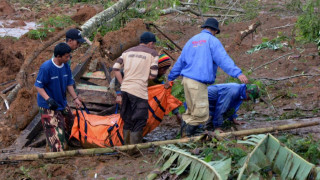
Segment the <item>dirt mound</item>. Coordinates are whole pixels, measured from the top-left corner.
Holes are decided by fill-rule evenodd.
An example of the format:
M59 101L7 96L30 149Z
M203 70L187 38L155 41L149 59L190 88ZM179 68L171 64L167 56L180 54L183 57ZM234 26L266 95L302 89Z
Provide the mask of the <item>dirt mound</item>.
M80 24L88 20L92 17L97 14L97 10L95 8L88 6L84 6L84 7L78 10L76 14L71 17L74 21Z
M141 34L145 31L147 31L146 26L143 21L142 19L135 19L127 24L125 27L120 29L120 30L107 33L100 42L101 42L100 46L100 50L102 54L106 55L112 60L113 60L121 55L122 51L139 44L139 38Z
M31 122L27 122L26 119L30 119L31 120L36 115L37 111L36 112L34 111L38 109L37 106L36 90L37 89L33 88L30 90L24 88L19 91L19 92L15 101L11 104L10 109L7 113L7 119L10 119L10 123L15 126L15 129L22 130Z
M11 49L6 46L9 44L13 44L14 42L13 40L9 39L2 39L0 42L0 73L2 74L2 78L0 79L0 83L3 82L10 80L15 78L16 73L20 70L20 67L24 60L24 56L22 55L20 51L9 50Z
M15 12L15 11L7 1L0 1L0 16L10 15L11 14Z

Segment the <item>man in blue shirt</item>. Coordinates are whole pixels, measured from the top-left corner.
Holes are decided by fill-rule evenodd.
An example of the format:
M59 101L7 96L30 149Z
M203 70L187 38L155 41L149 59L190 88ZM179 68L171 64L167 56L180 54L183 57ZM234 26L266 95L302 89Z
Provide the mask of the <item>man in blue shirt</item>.
M62 151L66 149L71 130L73 123L73 116L67 103L66 95L66 91L68 91L77 107L81 107L81 103L75 92L73 87L74 81L71 72L70 67L67 63L70 57L71 48L65 43L59 43L54 49L54 58L48 60L42 64L39 70L35 85L38 92L37 99L38 105L40 109L41 116L41 120L45 131L47 143L53 153L54 152Z
M166 89L170 86L168 81L172 81L179 76L183 76L183 82L186 102L187 104L187 111L182 117L186 124L182 126L182 132L186 132L182 136L186 135L189 136L193 135L198 125L203 124L209 119L209 108L207 88L207 84L213 84L215 81L217 69L219 67L229 75L238 79L243 83L248 83L247 76L243 75L241 69L237 67L232 59L228 55L220 41L214 36L220 33L217 20L213 18L208 18L203 26L200 26L204 29L200 33L192 37L185 45L180 56L174 65L168 77L168 80L165 85Z
M251 100L255 103L255 99L259 98L259 88L254 84L247 84L227 83L225 84L218 84L209 86L208 89L209 106L210 116L205 128L208 130L213 130L213 128L218 131L222 132L221 127L225 119L227 119L234 122L236 124L244 124L244 122L237 121L236 118L238 117L236 113L239 110L240 106L244 100Z

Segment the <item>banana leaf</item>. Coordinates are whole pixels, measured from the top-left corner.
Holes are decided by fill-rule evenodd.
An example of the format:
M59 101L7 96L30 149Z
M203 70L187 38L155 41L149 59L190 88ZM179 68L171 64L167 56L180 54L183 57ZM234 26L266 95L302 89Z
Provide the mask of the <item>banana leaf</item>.
M260 170L266 168L271 167L273 171L277 173L282 179L292 179L303 180L312 174L315 179L320 179L320 168L315 168L315 165L310 163L302 158L291 150L284 146L274 137L270 134L268 134L263 138L261 139L252 152L248 155L246 160L239 173L238 180L247 179L251 180L261 178ZM257 142L256 140L260 138L253 137L257 139L248 142L251 142L248 144L252 144L252 142Z
M160 171L165 171L170 167L169 173L180 175L183 173L187 173L187 169L189 170L186 180L195 180L195 179L199 180L203 179L204 180L213 179L222 180L226 180L231 171L231 158L227 159L223 159L219 161L214 161L206 162L198 157L191 154L191 153L181 149L173 145L170 145L161 147L163 154L161 158L162 160L167 159L163 165ZM171 167L175 163L176 161L176 167Z

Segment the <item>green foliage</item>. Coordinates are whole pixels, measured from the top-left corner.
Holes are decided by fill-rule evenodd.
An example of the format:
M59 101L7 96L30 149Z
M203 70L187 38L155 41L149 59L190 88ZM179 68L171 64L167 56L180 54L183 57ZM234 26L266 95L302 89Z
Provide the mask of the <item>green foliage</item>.
M55 31L55 28L64 28L74 24L74 21L68 16L62 15L64 16L57 15L59 16L53 16L49 17L46 19L42 19L40 20L40 24L42 27L35 30L30 30L27 35L28 35L29 38L34 39L43 39L47 37L47 34Z
M245 10L245 14L244 19L250 20L256 18L258 15L259 1L257 0L248 0L250 1L245 1L245 3L241 4L241 7Z
M278 36L278 37L274 39L269 41L267 38L263 38L262 41L262 43L256 46L250 50L247 51L247 54L251 54L258 51L262 49L266 49L266 48L274 50L278 50L282 48L283 46L282 41L288 40L288 37L284 36Z
M302 12L302 4L301 0L292 0L290 1L286 4L286 8L289 10L296 12Z
M293 110L295 111L286 112L280 115L280 120L289 119L291 119L301 117L305 117L305 113L304 115L303 112L300 110Z
M42 39L46 38L48 33L51 32L52 32L55 30L53 29L53 31L51 31L52 29L44 28L40 28L36 30L30 30L28 33L28 37L31 39Z
M303 12L298 18L298 22L297 20L296 26L299 30L299 36L296 38L299 40L304 40L308 42L312 42L319 37L318 34L320 30L320 0L309 0L303 8Z
M235 147L236 148L229 148L229 152L232 158L232 160L236 161L237 162L242 158L246 156L247 154L243 149Z
M184 88L181 82L181 80L175 80L173 85L172 88L171 94L182 102L185 102ZM180 106L179 109L179 113L181 114L185 112L185 110L184 106Z
M74 22L71 18L70 16L62 15L56 15L58 16L53 16L49 17L46 19L44 19L40 20L40 24L44 26L46 28L64 28L69 26L73 24L74 24Z
M285 144L286 146L294 151L298 154L312 163L318 165L320 165L320 150L319 152L320 146L320 141L315 139L310 135L307 137L296 136L290 135L283 135L278 138L281 142Z

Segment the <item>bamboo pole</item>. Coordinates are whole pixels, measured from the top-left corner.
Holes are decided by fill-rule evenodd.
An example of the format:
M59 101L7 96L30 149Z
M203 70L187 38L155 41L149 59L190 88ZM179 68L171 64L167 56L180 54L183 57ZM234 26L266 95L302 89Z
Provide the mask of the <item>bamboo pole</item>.
M33 154L13 155L4 157L0 157L0 162L3 161L17 161L32 160L45 159L49 159L63 157L81 155L87 155L100 154L109 153L117 151L123 151L132 150L136 148L140 149L144 149L155 146L159 146L169 144L185 143L197 141L203 138L206 135L203 135L199 136L188 138L179 139L163 141L154 142L138 144L130 145L118 146L110 148L103 148L83 149L75 150L59 152L53 152L43 153Z
M19 161L30 160L45 159L49 159L63 157L81 155L87 155L100 154L109 153L117 151L124 151L131 150L136 148L140 149L144 149L155 146L159 146L169 144L185 143L197 141L201 140L205 135L203 135L187 138L162 141L146 143L131 145L119 146L111 148L103 148L83 149L67 151L59 152L40 153L36 154L11 155L4 157L0 157L0 161ZM244 136L254 134L261 134L270 132L286 130L306 127L318 125L320 124L320 121L312 121L314 122L302 123L298 123L285 125L274 127L260 128L256 129L244 130L232 132L228 132L219 134L220 138L231 136Z
M320 121L312 121L314 122L301 123L289 124L285 125L277 126L262 128L253 129L236 131L232 132L228 132L219 134L220 137L237 136L244 136L254 134L262 134L277 131L281 131L285 130L301 128L306 127L319 125L320 123Z

